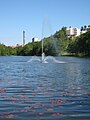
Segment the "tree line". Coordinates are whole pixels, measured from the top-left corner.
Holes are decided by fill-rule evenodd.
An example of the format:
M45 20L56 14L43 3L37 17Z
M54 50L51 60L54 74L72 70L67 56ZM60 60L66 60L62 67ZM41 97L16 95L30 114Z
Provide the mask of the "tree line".
M81 36L75 37L70 37L68 38L66 34L66 27L64 27L58 31L57 30L55 34L50 36L46 38L43 38L42 40L38 42L33 42L29 43L22 47L22 46L15 47L17 48L13 48L3 45L5 44L0 44L0 56L8 56L12 55L25 56L35 56L33 55L41 56L42 52L42 41L43 39L44 47L43 45L43 50L46 56L49 55L55 56L60 55L66 55L83 56L90 56L90 31L89 29L86 33L79 35Z

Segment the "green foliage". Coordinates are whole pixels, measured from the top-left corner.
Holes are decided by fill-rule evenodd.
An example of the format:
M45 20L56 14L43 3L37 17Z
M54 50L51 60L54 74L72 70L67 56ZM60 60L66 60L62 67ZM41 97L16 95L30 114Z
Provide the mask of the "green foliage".
M90 56L90 31L86 32L86 33L81 35L78 40L77 42L78 48L78 53L81 53L85 55Z
M49 37L43 39L44 46L43 50L46 56L47 55L53 55L51 56L62 55L66 54L70 55L85 56L90 56L90 30L89 30L85 33L79 36L80 37L67 38L66 33L66 27L63 27L62 29L58 31L53 35ZM21 46L14 48L8 47L2 44L0 44L0 56L15 55L27 56L31 56L35 55L40 56L42 53L42 40L38 42L35 42L29 43L22 47L23 46Z
M32 42L34 43L30 43L26 44L23 48L22 46L16 47L17 55L26 56L40 55L41 55L41 43L39 42Z
M41 55L41 42L33 42L32 44L31 42L32 48L31 55L37 55L37 56Z
M15 48L16 52L16 55L22 55L22 46L19 46Z
M14 49L10 47L8 47L2 44L0 44L0 56L7 56L12 55L16 55L16 53L15 49Z
M57 33L54 34L55 39L56 38L57 46L58 56L60 53L60 55L66 52L68 43L68 39L66 33L66 27L64 27L60 30L55 32Z
M53 56L57 55L57 45L55 44L57 44L56 40L53 36L49 36L51 37L45 38L43 39L44 47L44 51L45 55L55 55Z
M55 38L60 39L67 39L66 31L66 27L63 27L61 30L57 31L56 32L54 35Z
M74 39L76 40L73 40L73 38L71 44L68 45L68 49L67 50L68 52L74 54L72 55L85 56L90 56L90 31L89 31L85 33Z

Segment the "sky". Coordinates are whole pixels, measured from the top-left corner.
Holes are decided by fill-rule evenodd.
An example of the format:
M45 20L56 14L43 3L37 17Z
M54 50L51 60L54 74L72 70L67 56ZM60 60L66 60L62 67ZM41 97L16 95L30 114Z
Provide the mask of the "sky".
M82 26L86 25L90 25L90 0L0 0L0 43L4 44L8 46L12 46L18 44L22 44L22 39L23 29L25 32L25 37L26 43L31 42L33 37L38 37L40 41L43 37L47 37L52 34L61 29L63 26L68 27L73 26L71 27L76 27L80 28Z

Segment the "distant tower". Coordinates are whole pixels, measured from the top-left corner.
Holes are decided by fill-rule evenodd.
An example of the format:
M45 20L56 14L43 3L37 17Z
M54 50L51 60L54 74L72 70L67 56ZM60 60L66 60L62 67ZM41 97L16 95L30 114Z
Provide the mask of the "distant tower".
M23 31L23 47L25 44L25 31Z

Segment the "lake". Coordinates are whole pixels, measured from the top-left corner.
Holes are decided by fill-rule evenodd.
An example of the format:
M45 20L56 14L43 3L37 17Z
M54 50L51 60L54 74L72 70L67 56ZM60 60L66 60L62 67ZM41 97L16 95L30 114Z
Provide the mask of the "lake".
M63 61L66 63L54 63L50 61L49 63L41 63L41 62L37 60L32 60L30 63L31 56L1 56L0 59L0 120L5 120L9 119L14 120L90 120L90 59L88 58L66 57L57 57L55 58L59 61ZM39 56L38 59L42 59Z

